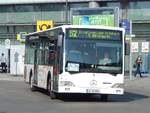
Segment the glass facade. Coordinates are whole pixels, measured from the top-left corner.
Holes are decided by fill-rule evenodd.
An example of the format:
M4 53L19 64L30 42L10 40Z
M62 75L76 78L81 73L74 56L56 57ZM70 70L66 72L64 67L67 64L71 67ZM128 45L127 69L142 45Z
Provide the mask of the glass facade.
M0 19L2 25L2 23L6 24L11 23L11 24L15 24L22 23L22 24L27 23L34 23L35 25L36 20L51 19L56 21L54 22L63 22L65 18L64 14L65 8L65 4L34 4L36 5L32 4L26 5L27 4L23 5L4 5L0 7L0 17L3 17L1 18Z
M65 20L65 16L66 6L64 3L56 3L58 4L50 3L52 4L48 3L50 4L36 4L14 5L2 5L0 8L0 17L1 24L4 23L8 24L9 23L17 24L18 23L23 23L21 24L28 23L34 23L35 25L36 20L50 19L55 21L57 23L58 21L58 23L62 22L62 24ZM88 3L72 3L68 5L68 10L72 9L70 8L81 7L88 7Z
M150 4L149 6L150 2L150 1L146 1L140 2L136 1L138 2L129 2L128 9L128 17L133 20L149 20L150 18L150 12L149 14L150 10Z
M127 15L130 20L132 20L133 32L133 33L137 36L133 39L136 40L136 38L144 40L150 40L148 39L150 36L150 12L149 14L150 10L150 1L137 1L135 2L129 2L128 5L127 9L128 9L127 13L128 11Z
M14 4L0 5L0 39L8 38L12 39L16 39L16 34L20 32L32 32L36 31L36 21L39 20L54 20L54 24L55 26L63 24L66 22L66 3L38 3L30 4L32 3L28 4ZM147 25L147 21L149 21L150 15L150 1L141 1L127 2L126 0L126 5L125 6L124 2L117 1L109 1L105 0L107 1L98 1L99 7L119 7L120 9L120 18L122 18L122 11L124 11L125 9L126 15L125 17L133 21L133 31L135 34L138 33L144 33L148 34L150 28L150 24L148 23ZM70 12L71 8L76 8L89 7L89 2L84 2L70 2L69 1L67 11L68 9L68 20L70 24L71 17ZM140 28L138 23L136 23L140 21ZM146 20L146 25L145 23Z
M55 26L60 25L65 23L66 19L66 4L64 3L43 3L41 4L21 4L5 5L1 5L0 8L0 40L7 38L15 40L16 38L16 34L20 32L27 32L27 33L36 31L36 21L39 20L53 20ZM88 7L88 3L87 2L85 3L69 3L68 6L68 10L69 12L71 8L78 7ZM70 13L68 13L68 18L70 22ZM4 41L0 41L2 42ZM0 43L2 44L4 43Z

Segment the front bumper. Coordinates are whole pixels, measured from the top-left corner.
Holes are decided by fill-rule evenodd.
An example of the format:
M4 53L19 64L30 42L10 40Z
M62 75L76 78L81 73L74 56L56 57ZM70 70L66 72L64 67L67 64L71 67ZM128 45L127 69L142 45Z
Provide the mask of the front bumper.
M85 93L96 94L115 94L120 95L124 94L124 89L122 88L94 88L82 87L78 88L74 87L65 87L61 86L63 87L59 87L58 93L80 93L87 94Z

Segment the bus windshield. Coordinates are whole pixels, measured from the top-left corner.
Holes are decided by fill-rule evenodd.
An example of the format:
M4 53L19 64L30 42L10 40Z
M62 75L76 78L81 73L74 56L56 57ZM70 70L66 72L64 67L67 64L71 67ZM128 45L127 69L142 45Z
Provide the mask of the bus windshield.
M88 36L84 38L84 35L87 36L85 34L80 36L80 34L77 34L75 35L79 37L74 38L68 37L70 36L69 33L67 39L66 37L65 46L66 57L65 61L66 61L65 67L66 71L71 72L77 73L80 72L87 72L106 73L110 73L115 74L122 73L122 50L122 40L120 39L119 40L115 39L117 37L111 37L114 39L104 39L106 38L98 39L96 35L94 39L92 35L91 34L91 38L89 37ZM121 39L120 35L118 35ZM82 34L84 32L83 30Z

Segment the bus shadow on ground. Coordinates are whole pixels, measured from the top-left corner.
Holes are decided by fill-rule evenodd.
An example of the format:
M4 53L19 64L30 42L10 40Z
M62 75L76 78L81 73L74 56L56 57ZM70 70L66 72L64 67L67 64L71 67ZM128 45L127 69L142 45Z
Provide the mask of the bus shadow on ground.
M112 95L110 96L110 100L113 102L130 102L139 100L146 99L150 98L149 96L141 94L130 92L125 92L124 95Z
M101 99L101 95L86 95L78 94L64 95L59 97L58 99L59 99L65 102L130 102L139 100L146 99L150 98L150 97L145 95L134 93L129 92L125 92L125 94L123 95L109 95L108 99L107 100L103 100Z

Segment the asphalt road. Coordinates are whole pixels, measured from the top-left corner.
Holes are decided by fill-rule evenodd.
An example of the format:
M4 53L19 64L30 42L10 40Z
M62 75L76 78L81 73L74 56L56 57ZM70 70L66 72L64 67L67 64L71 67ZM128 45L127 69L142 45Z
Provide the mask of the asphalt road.
M138 78L135 80L131 81L127 80L125 86L125 94L122 96L110 96L108 102L102 102L99 95L94 96L90 96L76 95L66 96L65 99L61 98L53 100L51 100L44 90L40 90L36 92L31 92L27 84L26 84L22 81L0 81L0 113L149 113L150 111L150 77L145 77L147 78L141 78L143 79Z

